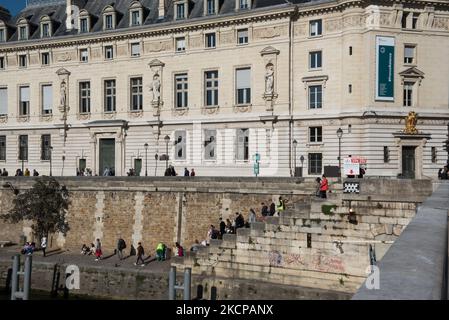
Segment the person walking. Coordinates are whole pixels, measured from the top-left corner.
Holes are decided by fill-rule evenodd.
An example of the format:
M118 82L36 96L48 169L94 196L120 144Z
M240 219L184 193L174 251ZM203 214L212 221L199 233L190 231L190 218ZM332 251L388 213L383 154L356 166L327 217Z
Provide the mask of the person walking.
M184 170L184 175L185 177L189 177L190 175L190 173L188 169L186 167Z
M164 261L165 259L165 245L163 243L159 243L157 246L156 251L156 255L157 261Z
M95 261L97 261L101 260L102 256L102 246L100 240L101 239L96 239L95 251L95 255L96 257Z
M316 197L320 197L321 195L320 189L321 187L321 178L319 177L317 177L315 181L316 181L316 190L315 195Z
M328 188L328 181L325 175L323 173L320 187L320 192L321 198L327 198L327 193L326 195Z
M140 260L141 264L142 267L145 266L144 259L143 260L144 254L144 249L141 243L141 242L138 243L137 252L137 259L135 263L133 264L137 266L139 263Z
M117 253L119 260L123 260L123 251L126 247L126 242L120 237L117 242Z
M43 257L46 257L47 240L47 239L44 235L44 237L42 237L41 242L41 246L43 253Z
M28 176L30 176L30 172L28 168L26 168L25 171L24 176L30 177Z
M285 203L281 195L279 198L279 202L277 206L277 213L279 214L285 210Z
M192 168L191 171L190 176L192 176L192 177L196 175L195 170L194 172L194 168Z

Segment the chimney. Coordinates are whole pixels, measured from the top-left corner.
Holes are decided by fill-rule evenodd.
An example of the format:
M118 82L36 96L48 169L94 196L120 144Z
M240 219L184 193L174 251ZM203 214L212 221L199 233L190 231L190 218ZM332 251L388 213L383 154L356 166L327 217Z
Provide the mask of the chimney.
M159 11L158 18L161 19L165 17L165 0L159 0L158 13Z
M66 27L67 31L69 31L73 29L78 29L78 19L80 10L85 6L86 0L66 0L66 12L67 16L66 23Z

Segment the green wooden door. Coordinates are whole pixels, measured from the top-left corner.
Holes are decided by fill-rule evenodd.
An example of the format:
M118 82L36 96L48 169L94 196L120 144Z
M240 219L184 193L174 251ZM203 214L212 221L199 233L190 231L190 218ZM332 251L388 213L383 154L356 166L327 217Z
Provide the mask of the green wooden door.
M107 169L113 173L115 173L115 139L100 139L99 156L99 175L104 175Z

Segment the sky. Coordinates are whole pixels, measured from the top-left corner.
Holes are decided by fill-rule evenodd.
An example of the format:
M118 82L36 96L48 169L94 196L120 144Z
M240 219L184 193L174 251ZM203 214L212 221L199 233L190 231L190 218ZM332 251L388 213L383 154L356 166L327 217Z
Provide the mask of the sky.
M0 6L1 6L9 10L14 17L19 11L25 7L26 0L0 0Z

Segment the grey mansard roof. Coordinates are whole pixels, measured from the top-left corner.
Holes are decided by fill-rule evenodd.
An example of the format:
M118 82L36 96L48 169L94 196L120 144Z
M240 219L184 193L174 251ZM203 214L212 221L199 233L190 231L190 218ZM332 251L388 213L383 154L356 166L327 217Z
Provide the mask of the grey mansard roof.
M16 17L10 17L8 10L2 10L0 6L0 20L4 21L10 30L8 41L18 41L18 30L16 26L20 19L25 18L30 24L30 33L29 40L40 39L40 34L39 25L42 17L48 15L52 22L52 37L63 36L73 34L77 34L77 30L67 31L65 22L66 18L66 5L65 1L52 0L35 0L24 9ZM120 29L133 28L129 26L129 9L134 0L76 0L72 3L77 3L81 10L86 10L89 14L91 18L91 33L103 31L103 24L102 13L104 8L110 5L114 8L117 14L117 21L115 30ZM179 23L174 18L174 0L166 0L166 5L165 16L162 20L158 18L158 0L139 0L143 7L143 25L151 25L163 23ZM292 0L288 2L285 0L252 0L252 7L250 10L267 8L278 6L286 6L293 4L305 4L312 2L316 3L334 1L332 0ZM204 16L204 0L189 0L192 7L187 20L192 19L209 19L217 16L208 17ZM235 11L235 0L219 0L220 5L218 16L238 14Z

